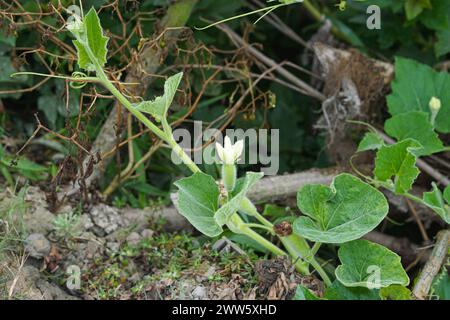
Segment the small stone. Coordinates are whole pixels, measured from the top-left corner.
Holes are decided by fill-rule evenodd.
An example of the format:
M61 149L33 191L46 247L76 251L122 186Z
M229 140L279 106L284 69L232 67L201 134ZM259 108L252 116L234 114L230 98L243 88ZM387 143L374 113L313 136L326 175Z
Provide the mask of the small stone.
M137 245L139 242L141 238L141 234L140 236L137 232L131 232L126 239L126 240L129 245Z
M33 209L26 211L26 212L23 218L24 219L24 223L26 230L29 234L36 233L40 233L45 234L51 231L54 227L53 223L55 216L43 206L38 206Z
M50 253L51 248L51 244L49 240L47 240L43 234L37 233L35 233L28 236L25 241L25 250L31 257L35 258L40 259L46 256Z
M152 238L154 234L154 231L150 229L145 229L141 232L142 238L146 239L148 238Z
M112 233L124 225L123 219L121 217L118 209L108 206L104 204L99 204L94 206L90 212L90 215L93 223L99 228L103 230L107 235Z
M94 222L93 224L92 220L88 214L82 214L80 217L80 222L81 226L84 230L88 230L92 228L94 226Z
M88 241L86 245L85 258L90 259L91 259L99 255L102 249L102 247L100 243L96 241Z
M108 242L106 245L107 248L112 251L115 252L119 251L120 245L119 243L115 242Z
M205 287L201 285L197 286L196 286L194 290L193 290L191 294L193 299L196 300L203 300L207 299L207 291Z

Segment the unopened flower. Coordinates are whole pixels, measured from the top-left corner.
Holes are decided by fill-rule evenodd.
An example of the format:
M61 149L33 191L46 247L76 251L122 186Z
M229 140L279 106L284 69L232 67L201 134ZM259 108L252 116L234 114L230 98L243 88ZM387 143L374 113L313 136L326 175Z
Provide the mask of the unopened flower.
M430 120L432 125L434 126L436 121L436 118L441 108L441 101L439 98L433 97L432 97L429 102L429 106L431 113L431 118Z
M244 144L243 140L238 140L233 146L230 139L227 135L224 142L224 146L222 146L218 143L216 143L216 150L219 157L222 162L227 165L232 165L238 160L242 153L243 152Z
M430 99L429 106L430 110L437 113L441 108L441 100L439 98L433 97Z

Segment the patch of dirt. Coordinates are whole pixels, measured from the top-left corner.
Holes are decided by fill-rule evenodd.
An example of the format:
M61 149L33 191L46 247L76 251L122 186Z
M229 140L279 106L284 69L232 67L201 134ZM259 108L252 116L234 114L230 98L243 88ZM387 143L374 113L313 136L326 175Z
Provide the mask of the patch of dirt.
M311 290L317 296L322 297L324 288L322 282L313 276L301 276L295 272L295 268L288 257L278 257L271 260L258 260L255 265L255 270L258 276L259 282L259 287L258 292L263 298L271 300L291 299L294 295L297 287L300 284Z

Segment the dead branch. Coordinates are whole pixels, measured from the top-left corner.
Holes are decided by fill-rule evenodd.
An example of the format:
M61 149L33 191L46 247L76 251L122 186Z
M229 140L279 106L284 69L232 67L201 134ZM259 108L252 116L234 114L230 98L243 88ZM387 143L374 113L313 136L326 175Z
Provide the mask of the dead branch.
M314 169L292 174L275 176L269 176L264 178L259 182L250 190L248 195L251 200L257 203L260 203L285 199L296 195L300 187L301 187L307 184L324 184L329 185L335 175L339 173L338 168L333 168L329 169Z
M310 96L317 99L321 101L325 101L325 96L314 88L284 68L278 65L281 65L272 59L268 57L254 47L249 44L240 36L230 28L225 25L217 25L217 29L218 28L228 35L233 42L238 46L244 47L246 51L270 68L276 68L275 71L293 84L297 86L305 95Z
M426 298L428 294L432 284L433 280L439 272L447 255L450 242L450 230L443 230L438 233L436 243L434 248L428 261L425 265L417 280L413 290L413 293L416 298L422 300Z

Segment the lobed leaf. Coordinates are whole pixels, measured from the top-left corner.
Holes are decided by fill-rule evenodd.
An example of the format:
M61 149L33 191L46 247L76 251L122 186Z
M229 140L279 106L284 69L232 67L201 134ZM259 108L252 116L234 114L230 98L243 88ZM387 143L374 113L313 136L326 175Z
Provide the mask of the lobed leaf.
M357 239L374 229L385 217L388 212L388 205L387 201L382 193L373 187L356 177L344 173L335 177L330 187L322 185L306 185L297 193L297 202L299 209L307 216L299 217L294 223L294 232L299 235L315 242L330 243L341 243Z
M154 100L150 101L144 101L134 105L135 108L142 112L150 114L158 121L160 121L167 116L167 112L173 100L183 75L183 71L170 77L165 81L164 86L164 94L155 98Z
M394 187L394 191L399 194L403 194L409 191L420 172L416 165L417 156L413 152L422 147L416 140L408 139L396 143L396 144L381 147L376 156L374 174L379 181L391 183Z
M385 247L365 240L358 240L342 244L338 252L339 258L342 264L337 267L335 273L337 279L343 284L348 287L365 287L370 289L386 287L396 284L405 286L409 284L409 278L402 266L400 256L399 256Z
M386 133L400 141L410 138L419 142L423 146L413 152L418 156L430 155L437 152L443 151L444 146L435 131L429 119L429 115L427 113L419 111L413 111L396 115L386 121L384 126Z
M80 35L89 47L96 59L98 64L102 67L107 63L107 45L109 37L104 36L98 15L94 8L91 8L85 16L83 20L84 32ZM85 44L77 40L73 41L78 53L78 64L80 68L90 71L93 71L93 62L89 57L84 46Z

